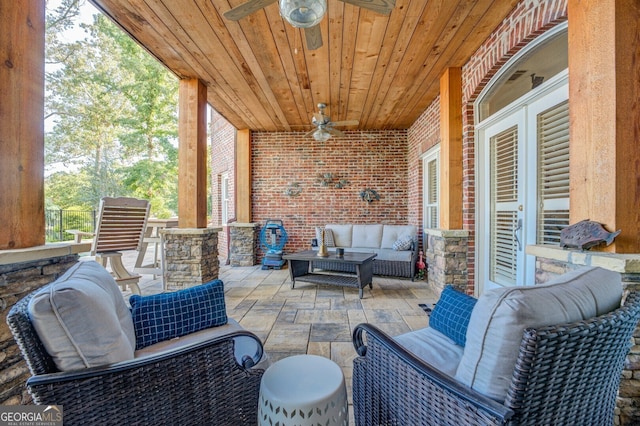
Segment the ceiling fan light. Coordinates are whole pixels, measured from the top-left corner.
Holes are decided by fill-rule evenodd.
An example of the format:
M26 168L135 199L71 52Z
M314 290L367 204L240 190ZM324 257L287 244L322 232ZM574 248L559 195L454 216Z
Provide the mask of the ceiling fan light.
M331 137L330 133L323 129L319 128L313 134L314 139L317 141L321 142L325 142Z
M283 18L293 26L299 28L309 28L318 24L322 19L326 11L326 0L279 0L280 12Z

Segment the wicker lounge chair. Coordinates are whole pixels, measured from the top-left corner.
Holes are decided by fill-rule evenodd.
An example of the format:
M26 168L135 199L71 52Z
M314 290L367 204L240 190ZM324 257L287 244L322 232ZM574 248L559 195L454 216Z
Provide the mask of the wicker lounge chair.
M515 368L504 402L498 402L472 389L421 360L375 326L363 323L354 330L353 341L359 356L354 360L353 383L353 408L357 425L535 425L551 424L612 425L617 392L624 362L630 348L633 333L640 317L640 293L630 293L622 307L604 315L569 324L526 329L523 335Z
M10 311L7 317L8 324L32 374L26 385L36 404L49 405L63 405L64 425L122 425L126 424L181 425L213 424L234 426L239 424L250 425L256 423L260 381L264 370L253 368L254 354L243 356L244 365L239 365L234 354L234 338L255 339L260 353L255 356L258 361L262 355L262 344L254 334L241 330L216 338L178 349L105 366L61 373L45 349L30 321L27 306L34 292L19 301Z

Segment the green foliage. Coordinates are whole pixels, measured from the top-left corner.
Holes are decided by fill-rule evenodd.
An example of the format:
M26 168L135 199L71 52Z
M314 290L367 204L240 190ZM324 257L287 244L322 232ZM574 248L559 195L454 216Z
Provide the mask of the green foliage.
M84 40L64 42L60 36L61 32L73 26L83 0L62 0L61 5L47 14L46 118L52 121L51 129L45 133L45 160L48 167L55 170L65 169L47 176L45 192L48 204L64 208L74 205L95 209L102 196L133 196L149 199L152 203L152 215L175 216L177 211L177 122L178 82L166 69L103 15L95 15L92 25L80 24L86 35Z

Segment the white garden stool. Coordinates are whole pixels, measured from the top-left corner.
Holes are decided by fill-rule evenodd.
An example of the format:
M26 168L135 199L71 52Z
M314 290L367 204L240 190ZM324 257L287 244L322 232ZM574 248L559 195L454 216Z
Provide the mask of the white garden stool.
M261 426L285 426L348 425L348 406L345 381L341 368L334 362L324 357L313 355L298 355L285 358L276 362L267 369L263 375L260 390L258 421Z

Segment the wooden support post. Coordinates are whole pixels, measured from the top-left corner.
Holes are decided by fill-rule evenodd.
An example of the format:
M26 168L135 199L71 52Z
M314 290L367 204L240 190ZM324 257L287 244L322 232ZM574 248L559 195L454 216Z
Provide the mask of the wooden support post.
M178 196L179 228L205 228L207 224L207 168L206 163L207 149L206 120L207 90L205 85L198 79L185 79L180 81L179 92L179 151Z
M26 0L22 1L1 1L0 6L0 26L2 33L0 40L0 225L0 250L25 248L43 245L45 241L44 202L44 62L45 0Z
M440 79L440 131L441 139L440 162L440 228L448 230L461 229L463 225L462 204L463 195L462 186L463 171L462 160L462 85L461 68L448 68Z
M570 222L574 223L584 219L589 219L603 223L611 232L621 228L622 232L613 244L603 250L621 253L640 253L640 151L638 147L640 131L640 9L638 0L606 0L592 1L570 0L568 4L569 35L570 145Z
M236 186L236 218L238 223L250 223L252 218L251 201L251 140L250 129L237 130L236 141L236 174L235 178Z

